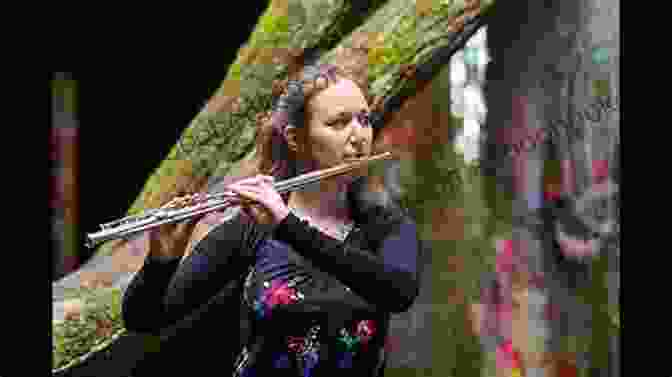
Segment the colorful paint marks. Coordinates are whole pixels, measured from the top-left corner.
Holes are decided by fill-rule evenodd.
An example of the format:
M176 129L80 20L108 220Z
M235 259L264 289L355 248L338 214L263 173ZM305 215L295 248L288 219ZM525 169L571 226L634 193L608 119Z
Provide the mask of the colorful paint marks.
M592 48L591 54L591 58L594 63L597 64L605 64L609 62L610 58L610 53L608 48L602 46L599 46Z
M53 278L57 279L75 270L79 266L78 199L78 126L76 116L76 109L75 82L67 74L59 73L52 82L53 124L50 143L51 149L49 154L52 166L50 204L52 212L52 242L54 254Z
M477 65L479 64L480 52L478 48L474 48L466 47L464 49L464 60L465 64L470 65Z
M577 122L588 121L598 125L604 120L606 120L611 112L616 111L617 105L617 99L610 96L604 97L596 97L594 102L579 111L575 111L573 121L569 121L562 119L557 119L551 122L547 128L531 129L525 128L524 123L521 119L520 109L515 109L521 105L515 106L512 118L514 121L512 127L504 130L500 134L500 142L508 146L508 150L507 155L512 158L520 156L523 152L531 152L535 150L537 146L546 141L549 137L554 140L565 135L575 138L581 138L584 132ZM606 85L602 83L596 85ZM601 91L604 89L597 89Z
M596 80L592 81L593 96L595 97L602 98L609 97L610 95L610 83L608 79L600 79Z

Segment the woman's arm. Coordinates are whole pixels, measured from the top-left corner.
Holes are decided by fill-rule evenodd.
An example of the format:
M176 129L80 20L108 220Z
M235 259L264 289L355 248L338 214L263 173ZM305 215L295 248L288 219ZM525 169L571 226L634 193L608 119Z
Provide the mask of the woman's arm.
M152 333L162 328L161 321L163 317L162 306L162 300L167 285L179 265L179 256L171 259L161 259L154 255L149 254L140 270L134 276L125 291L122 302L122 316L125 328L132 331Z
M348 194L354 220L360 224L372 250L358 248L353 242L336 240L325 235L291 213L273 186L273 178L268 176L258 176L228 186L233 196L240 196L246 200L260 204L265 210L266 216L260 216L261 212L251 214L259 221L264 218L275 227L275 238L291 245L299 253L308 258L320 269L333 275L362 298L382 311L397 313L405 311L411 306L418 294L417 264L419 245L416 226L390 198L385 191L370 191L366 178L351 184Z
M356 247L349 241L342 242L327 236L290 213L275 229L275 237L289 244L299 253L308 258L320 269L333 275L354 292L381 310L393 313L405 312L411 306L419 292L419 286L417 273L418 245L417 229L415 223L406 217L401 221L388 224L385 234L378 242L379 246L377 252ZM364 233L368 228L363 228Z
M126 329L138 332L155 332L177 322L204 305L224 287L227 283L236 278L241 258L236 258L248 229L241 216L230 216L227 220L216 226L196 245L191 253L180 262L180 258L164 259L150 254L125 291L122 304L122 313Z

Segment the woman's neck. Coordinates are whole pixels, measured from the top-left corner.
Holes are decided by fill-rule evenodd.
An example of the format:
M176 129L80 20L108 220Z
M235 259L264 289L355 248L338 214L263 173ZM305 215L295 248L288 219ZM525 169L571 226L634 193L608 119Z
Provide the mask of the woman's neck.
M312 218L330 221L336 221L349 220L351 217L350 210L346 194L347 192L347 181L336 178L323 181L299 191L292 192L289 198L288 207L296 209L302 213Z

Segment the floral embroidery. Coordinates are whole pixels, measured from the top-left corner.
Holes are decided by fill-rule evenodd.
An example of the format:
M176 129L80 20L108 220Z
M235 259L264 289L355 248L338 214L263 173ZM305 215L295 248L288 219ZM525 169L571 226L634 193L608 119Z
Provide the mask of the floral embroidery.
M305 347L305 337L303 337L289 336L287 340L289 350L294 353L301 353L304 351Z
M361 320L363 321L358 321L353 332L351 332L344 328L340 330L341 337L338 338L339 344L348 352L355 354L361 349L365 349L371 339L376 331L376 326L374 321L370 320Z
M310 376L311 371L319 361L319 356L320 344L318 340L318 336L320 329L320 325L315 325L309 329L306 337L287 336L287 345L289 350L296 355L297 362L303 372L302 376Z
M267 314L275 307L279 305L288 305L302 300L304 296L299 291L294 288L295 282L293 281L286 282L280 281L273 281L272 283L264 282L264 291L260 296L260 300L256 300L253 304L253 310L262 318Z
M337 339L345 346L346 351L353 352L351 353L356 353L355 347L360 340L358 337L354 337L350 335L348 331L345 329L341 329L341 337Z
M365 320L359 322L357 328L357 335L364 343L368 343L371 338L375 332L375 322L371 320Z

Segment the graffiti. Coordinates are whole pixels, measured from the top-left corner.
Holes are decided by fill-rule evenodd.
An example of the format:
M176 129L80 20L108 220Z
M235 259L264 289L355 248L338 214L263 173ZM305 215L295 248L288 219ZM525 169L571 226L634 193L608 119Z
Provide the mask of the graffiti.
M509 144L509 148L508 154L511 158L517 156L524 151L529 152L535 150L538 145L546 141L550 135L553 140L558 140L562 135L571 136L579 139L582 135L582 129L578 126L579 122L588 121L599 124L608 117L608 114L617 110L617 100L611 96L605 97L596 97L595 102L590 105L581 111L575 111L574 116L575 122L570 122L566 120L558 119L551 121L549 127L536 129L528 133L517 142Z
M581 131L577 124L585 121L589 121L596 124L601 124L603 120L607 119L609 114L617 110L618 103L616 97L608 96L600 97L595 97L595 101L581 111L575 111L572 120L575 122L570 122L567 120L558 119L552 122L549 131L557 135L559 129L566 131L572 130L575 137L581 137L580 133ZM573 123L573 127L569 125Z

